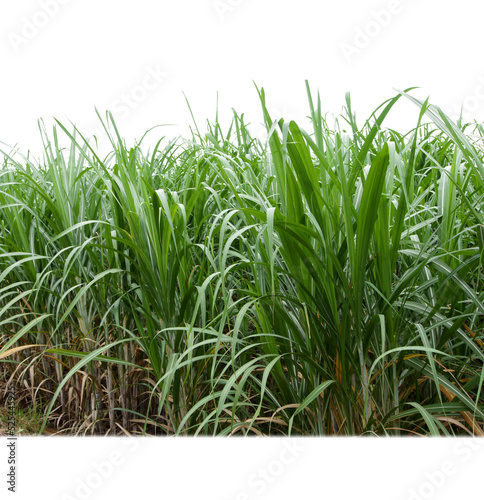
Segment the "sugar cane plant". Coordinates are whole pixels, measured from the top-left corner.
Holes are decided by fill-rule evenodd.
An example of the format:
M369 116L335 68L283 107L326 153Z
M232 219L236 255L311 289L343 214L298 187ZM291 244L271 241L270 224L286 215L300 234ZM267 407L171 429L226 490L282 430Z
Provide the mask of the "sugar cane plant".
M91 139L58 123L50 135L41 125L45 154L39 162L4 149L0 179L0 356L3 388L14 383L22 405L44 415L42 430L62 434L250 435L484 435L483 360L484 130L481 124L454 123L437 106L416 99L409 88L384 103L360 127L347 96L343 116L330 122L307 84L311 129L306 131L293 121L271 120L263 89L258 91L269 139L264 142L253 137L243 115L235 114L228 130L209 122L203 135L197 126L189 139L160 140L152 150L144 153L143 140L128 148L109 113L101 119L113 151L102 158ZM405 134L384 127L384 119L402 97L416 103L416 127Z

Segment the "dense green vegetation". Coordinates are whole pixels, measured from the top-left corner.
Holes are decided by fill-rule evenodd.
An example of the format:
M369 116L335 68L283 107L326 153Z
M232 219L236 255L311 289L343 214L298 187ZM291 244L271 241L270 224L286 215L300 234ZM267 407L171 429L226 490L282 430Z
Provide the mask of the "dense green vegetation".
M63 433L134 433L192 435L456 435L484 433L483 363L484 149L483 125L453 124L438 107L417 101L409 90L384 103L361 127L357 125L348 96L343 116L331 123L322 114L319 96L313 100L308 86L312 131L303 131L295 122L271 122L263 91L259 93L269 137L267 145L251 137L242 115L235 114L229 131L209 122L207 133L194 132L191 140L161 141L150 153L143 153L142 144L127 148L110 115L104 124L112 144L112 153L101 159L85 138L59 124L50 138L44 130L45 157L41 162L5 154L0 175L0 324L3 383L15 384L19 400L44 416L44 423ZM416 103L416 128L404 134L384 128L384 118L400 98ZM58 134L69 139L69 147L62 148Z

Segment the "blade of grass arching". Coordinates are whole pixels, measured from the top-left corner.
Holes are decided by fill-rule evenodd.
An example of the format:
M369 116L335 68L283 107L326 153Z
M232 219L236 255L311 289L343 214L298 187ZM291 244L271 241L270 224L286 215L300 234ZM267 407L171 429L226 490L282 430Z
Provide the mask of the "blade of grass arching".
M177 435L182 432L186 424L198 410L202 407L207 404L215 401L221 397L223 391L216 391L205 397L196 402L190 410L186 414L181 421L176 432ZM218 409L213 409L213 415L216 416Z
M22 259L12 263L11 265L4 269L4 270L0 275L0 282L2 282L9 273L17 268L22 268L23 264L31 263L38 260L48 260L50 257L39 255L33 255L35 256L30 255L29 257ZM16 254L18 255L22 254L25 255L29 255L29 254L22 252L14 252L12 253L3 254L4 257L12 256ZM35 271L35 269L32 270Z
M49 348L44 351L44 353L58 354L62 356L84 359L90 353L86 352L76 351L66 349L56 348ZM95 358L91 361L96 361L105 362L113 364L118 364L131 367L137 369L143 369L139 364L133 363L129 361L116 358L109 356L100 355Z
M450 137L451 137L462 152L466 159L472 169L477 169L478 175L473 175L476 186L482 189L484 185L484 166L481 158L474 147L466 136L459 128L456 124L452 122L438 106L431 105L426 109L426 113L439 128ZM418 106L423 108L424 104L418 99L408 94L406 89L405 91L397 91L402 95Z
M14 298L7 302L0 311L0 319L9 311L9 309L13 306L26 297L32 294L33 290L29 289L23 291L14 296ZM14 284L0 289L0 292L6 291L16 285L16 283ZM0 322L0 326L1 325L8 323L8 318ZM9 295L11 295L16 292L11 292L2 297L3 300ZM25 283L31 285L30 281Z
M425 410L429 413L433 413L437 414L442 413L446 415L458 415L467 410L467 406L460 402L455 402L445 402L442 404L431 404L425 405ZM418 409L414 408L414 409L405 410L397 415L389 415L386 422L391 422L399 418L404 418L415 415L420 413ZM484 410L484 405L480 404L479 407L480 410Z
M365 164L365 160L372 144L377 134L381 129L381 125L391 109L402 95L398 95L382 104L373 112L372 117L383 106L387 104L376 120L357 155L355 168L353 170L349 178L348 182L350 186L355 185L356 180L359 175L361 170ZM405 90L407 92L417 87L412 87Z
M58 125L77 147L80 153L87 161L91 166L95 165L92 159L86 152L84 148L80 145L76 139L66 128L59 120L55 119L56 124ZM104 163L98 156L94 150L89 144L89 142L80 132L75 126L74 128L75 132L80 136L86 146L89 150L95 160L97 161L97 165L103 169L104 173L109 176L109 172L104 165Z
M254 307L259 319L265 331L270 331L271 324L268 319L257 305L257 300L252 300L245 303L240 309L235 319L232 335L232 341L231 358L234 369L236 368L237 347L239 340L239 335L242 323L246 318L249 310ZM262 333L260 336L262 350L269 356L278 356L278 351L277 344L275 339ZM276 368L280 374L283 374L283 369L281 364L276 362L277 363ZM214 376L213 369L212 370L212 377Z
M9 348L13 345L31 330L33 329L33 327L40 323L44 320L52 316L52 314L44 314L34 319L28 323L17 332L0 350L0 355L4 354ZM10 320L8 319L1 323L5 323Z
M181 353L171 353L166 356L166 362L162 373L157 374L156 382L151 390L150 400L150 404L156 390L160 387L159 401L158 406L158 412L160 413L168 398L170 391L171 385L175 377L180 377L182 373L182 369L191 365L195 364L200 361L205 361L205 366L216 351L217 347L211 349L209 354L205 354L198 356L192 357L192 351L203 346L211 346L217 343L219 339L214 338L199 342ZM167 328L162 331L167 332L171 330L189 330L189 328ZM203 330L193 328L200 333ZM230 339L224 337L224 340L229 341Z
M0 352L0 360L16 353L28 348L37 347L42 347L45 345L41 344L27 344L29 345L25 345L9 349L3 352Z
M42 434L46 426L48 417L54 405L56 400L63 388L67 383L73 375L74 375L83 367L95 359L103 352L123 343L133 341L130 338L118 340L110 344L101 347L93 351L87 355L72 368L61 381L53 395L51 401L46 410L42 425L39 431L39 434Z
M97 229L97 225L105 225L103 224L109 225L109 222L101 220L89 220L74 224L60 233L56 235L49 239L48 244L50 245L60 239L64 236L74 231L87 225L95 224Z
M440 256L429 258L429 263L434 268L445 276L444 283L451 280L458 286L460 290L466 294L468 300L474 303L476 309L484 313L484 305L469 284L460 276L459 271L462 268L466 270L468 262L461 265L455 269L451 268L440 259ZM427 320L431 319L437 311L437 304L443 305L443 302L446 297L443 293L438 299L436 306L430 312ZM478 260L479 256L474 253L467 261ZM448 294L452 293L447 290Z
M225 386L221 393L218 403L217 408L217 417L219 417L223 409L230 392L238 379L248 370L253 371L260 368L265 366L261 364L255 364L268 357L265 355L260 357L253 359L249 361L237 369L231 376L224 384ZM273 355L268 355L271 357Z
M267 386L269 376L271 375L272 369L276 364L276 363L280 365L280 361L283 355L279 355L269 362L269 363L264 369L263 375L260 388L260 401L258 406L253 416L249 426L247 429L247 433L249 432L260 413L262 406L264 402L264 396ZM234 399L234 405L238 402Z
M331 187L340 193L342 189L340 179L328 162L324 154L322 149L319 148L308 133L301 129L301 133L306 141L306 142L316 156L320 163L321 177L323 201L328 207L332 207L331 201L328 192L328 188Z
M65 320L80 300L89 290L93 285L103 279L106 275L119 273L123 273L123 269L109 269L105 271L100 273L92 280L87 285L83 286L74 299L70 303L63 315L58 321L53 333L57 332ZM63 299L69 294L71 290L67 290L62 298ZM63 302L60 300L58 307L59 310ZM77 285L73 288L76 288L80 285Z
M257 311L259 317L272 314L272 330L279 333L270 335L260 335L263 349L272 336L275 347L274 356L279 352L292 354L284 357L284 366L279 369L277 363L273 371L274 379L282 398L286 401L297 399L297 393L301 387L314 384L313 376L319 369L319 365L315 365L313 360L319 359L319 353L323 352L327 345L321 335L317 334L307 338L306 331L302 331L299 317L296 313L305 307L296 299L291 300L283 296L278 296L275 301L261 301L261 307ZM294 315L288 312L289 308L295 310ZM319 375L324 375L324 368ZM313 332L318 330L313 326ZM267 312L263 307L267 305ZM309 330L312 329L306 324Z
M333 380L327 380L314 389L301 403L294 413L289 421L288 431L288 435L290 437L293 425L294 418L313 402L316 399L331 385L336 381Z
M441 374L437 374L438 382L453 395L466 405L468 409L477 413L478 413L481 418L484 418L484 411L480 410L475 402L465 393ZM433 375L429 367L421 361L416 359L406 359L405 363L411 367L419 371L433 380ZM441 352L437 351L441 354L446 354ZM424 348L419 349L424 351Z
M453 357L452 355L436 349L432 348L415 345L410 346L406 346L390 349L383 353L374 360L372 364L368 373L369 378L371 379L373 373L379 362L383 360L386 357L393 353L399 353L409 351L413 351L427 353L429 355L433 353L448 357ZM406 358L406 362L414 361L411 358ZM418 365L420 369L426 365Z
M466 345L476 356L484 364L484 353L475 340L467 335L461 328L465 324L464 321L475 312L475 308L474 304L470 304L467 309L460 317L452 317L453 325L449 319L446 319L442 322L445 323L446 329L444 333L440 338L437 347L439 349L444 349L447 342L452 338L459 337L462 343Z
M450 436L450 434L440 421L426 410L426 409L416 402L410 402L406 403L416 408L423 418L429 428L431 435L435 437L441 437L442 433L446 436Z

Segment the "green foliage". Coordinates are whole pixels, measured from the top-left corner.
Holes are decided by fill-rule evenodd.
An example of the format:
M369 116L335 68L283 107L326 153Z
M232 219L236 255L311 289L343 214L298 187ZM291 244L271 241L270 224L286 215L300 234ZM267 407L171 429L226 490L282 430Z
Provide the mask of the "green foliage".
M229 131L224 134L219 123L210 124L204 137L198 131L191 140L161 141L146 155L139 144L127 148L110 113L104 125L113 151L103 160L77 130L72 134L59 122L51 139L42 127L45 156L39 163L5 154L0 176L0 350L4 379L16 384L26 405L44 408L43 428L50 420L60 433L135 433L193 435L304 435L421 434L426 435L483 434L483 301L484 211L483 126L454 124L439 108L403 92L380 106L360 128L347 97L344 116L330 125L307 87L313 131L304 131L294 122L272 121L263 90L258 91L269 136L266 144L252 137L242 115L235 114ZM384 119L402 96L421 109L416 128L405 134L383 128ZM62 148L57 129L70 141Z

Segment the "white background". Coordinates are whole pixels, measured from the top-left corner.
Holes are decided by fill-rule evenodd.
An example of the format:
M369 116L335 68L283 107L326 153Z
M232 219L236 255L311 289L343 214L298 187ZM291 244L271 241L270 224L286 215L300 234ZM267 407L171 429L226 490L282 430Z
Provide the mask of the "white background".
M482 498L482 469L484 462L484 441L476 439L395 438L391 439L359 438L300 438L296 440L273 438L213 438L19 438L19 495L14 499L81 500L93 499L220 500L347 500L400 500ZM9 498L2 483L1 498Z
M72 122L89 135L99 127L94 107L103 113L110 108L129 145L150 127L162 124L172 125L153 131L148 144L163 136L185 135L192 122L183 92L189 101L201 132L205 130L205 119L214 120L218 91L220 117L228 124L232 107L247 116L257 134L262 134L260 105L254 83L265 89L270 110L276 115L304 122L308 111L304 79L308 79L314 91L320 90L324 111L340 114L348 90L360 124L383 101L396 95L396 90L418 85L414 95L432 100L455 118L463 104L464 119L484 119L484 63L482 41L483 1L403 0L290 1L284 0L136 0L0 0L0 142L40 155L41 149L37 121L40 117L50 129L54 117L67 125ZM149 440L131 448L118 440L19 439L19 498L153 498L242 500L284 498L379 498L383 499L454 498L478 493L484 455L481 450L455 449L457 441L427 440L352 440L330 439L306 441L308 450L293 463L286 465L278 479L256 489L248 479L268 468L279 474L284 444L282 440ZM389 116L386 125L406 133L416 123L418 109L402 99ZM91 478L96 485L96 464L107 461L113 449L122 455L98 487L85 496L75 487ZM449 459L454 465L453 473L438 473ZM2 499L7 493L3 478L0 487ZM0 452L1 471L7 468ZM5 450L5 437L0 449Z
M482 56L482 2L475 0L345 0L333 1L297 0L136 0L0 0L0 50L1 72L0 87L0 141L39 154L40 142L37 121L41 117L50 130L54 117L69 126L74 123L88 136L100 126L93 107L103 113L110 108L129 146L150 127L162 124L173 126L156 129L149 137L152 143L162 135L172 137L185 133L192 122L183 92L189 101L200 129L204 132L206 119L214 120L218 91L220 117L227 124L233 107L246 116L256 135L260 135L262 118L255 84L265 88L269 107L273 115L299 120L304 125L308 109L304 80L308 79L314 91L320 90L324 111L341 113L346 92L350 92L360 124L382 102L396 94L396 90L418 85L421 90L413 92L457 116L462 103L467 119L484 118L484 60ZM401 101L384 124L405 132L415 125L418 111L414 105ZM150 69L164 73L161 83L148 78ZM150 89L142 88L147 78ZM126 96L130 104L121 103Z

